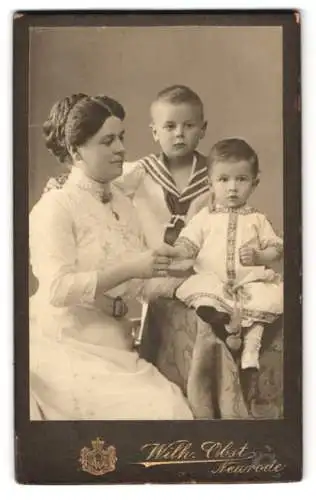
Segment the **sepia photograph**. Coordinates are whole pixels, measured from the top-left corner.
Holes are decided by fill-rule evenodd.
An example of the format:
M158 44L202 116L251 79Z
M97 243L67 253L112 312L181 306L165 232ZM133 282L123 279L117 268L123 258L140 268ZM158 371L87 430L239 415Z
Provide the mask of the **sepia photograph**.
M153 15L129 23L125 14L95 22L67 22L67 15L41 23L35 16L27 28L27 77L26 186L27 221L23 230L28 239L27 272L27 373L27 418L30 423L55 421L79 422L118 422L127 426L136 421L145 426L147 421L196 425L201 422L245 422L283 421L285 417L285 367L286 351L284 314L287 274L283 264L290 255L283 243L291 239L284 226L289 209L299 226L299 207L290 209L286 185L291 176L287 162L289 137L285 114L284 29L283 22L266 22L255 15L246 23L229 14L220 23L214 16L209 24L179 17L176 23L153 20ZM107 448L101 434L90 431L84 443L93 449L82 448L80 461L83 470L99 476L116 469L115 447ZM229 438L218 455L203 441L201 447L210 461L238 455L248 461L246 440L235 446L235 437ZM177 457L183 446L170 446ZM150 451L146 459L162 456Z
M32 28L30 35L30 144L29 159L31 300L30 305L30 376L31 418L61 420L96 419L282 418L282 340L283 274L273 266L283 260L282 27L215 27L178 27Z

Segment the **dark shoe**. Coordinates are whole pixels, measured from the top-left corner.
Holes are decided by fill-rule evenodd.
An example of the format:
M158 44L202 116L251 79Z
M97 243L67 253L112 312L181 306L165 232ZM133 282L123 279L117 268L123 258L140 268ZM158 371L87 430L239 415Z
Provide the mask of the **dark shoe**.
M228 335L230 334L225 330L224 325L230 322L230 316L226 313L221 312L217 311L214 307L208 306L201 306L196 309L197 315L205 322L213 327L214 332L218 337L221 341L225 342Z
M251 410L252 403L256 400L258 393L258 383L259 369L252 367L244 369L240 369L240 378L241 386L247 407Z
M228 324L230 321L230 317L228 313L221 312L216 310L214 307L208 306L199 306L196 310L197 313L200 318L207 323L212 325L216 325L221 324L221 325Z

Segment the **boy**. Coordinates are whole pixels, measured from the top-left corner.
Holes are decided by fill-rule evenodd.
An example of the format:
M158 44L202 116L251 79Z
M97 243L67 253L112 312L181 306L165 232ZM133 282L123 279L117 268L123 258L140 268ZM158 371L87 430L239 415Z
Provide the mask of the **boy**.
M204 202L205 196L200 196L208 192L207 162L205 157L196 151L197 146L205 134L207 123L204 118L203 104L199 96L188 87L181 85L174 85L159 92L151 107L151 128L154 140L159 146L160 151L156 154L151 154L142 158L135 162L125 164L123 176L116 182L128 196L132 197L140 219L148 246L157 247L164 241L172 245L191 214L197 211L200 202Z

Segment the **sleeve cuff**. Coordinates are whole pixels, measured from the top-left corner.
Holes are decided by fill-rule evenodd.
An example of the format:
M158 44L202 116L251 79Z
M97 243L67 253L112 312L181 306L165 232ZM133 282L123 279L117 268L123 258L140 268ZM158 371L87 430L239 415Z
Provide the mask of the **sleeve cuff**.
M95 298L98 276L97 271L93 271L88 273L83 273L77 276L78 280L78 290L81 290L80 297L80 304L93 304Z

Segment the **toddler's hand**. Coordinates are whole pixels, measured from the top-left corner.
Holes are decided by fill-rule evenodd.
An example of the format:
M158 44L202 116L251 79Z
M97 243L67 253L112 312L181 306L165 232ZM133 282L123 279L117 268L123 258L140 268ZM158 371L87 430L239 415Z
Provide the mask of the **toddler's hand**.
M258 252L255 248L245 245L239 249L239 256L241 264L245 266L252 266L257 265L258 257Z

